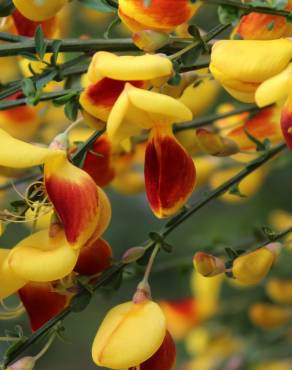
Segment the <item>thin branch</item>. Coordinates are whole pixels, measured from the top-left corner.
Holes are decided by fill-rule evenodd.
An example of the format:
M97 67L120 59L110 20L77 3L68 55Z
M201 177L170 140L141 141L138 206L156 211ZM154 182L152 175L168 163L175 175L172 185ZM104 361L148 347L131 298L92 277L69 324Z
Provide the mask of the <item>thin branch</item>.
M203 3L207 4L224 5L236 8L242 10L247 13L255 12L259 13L275 15L285 17L291 19L292 15L292 12L284 10L279 9L275 9L267 6L256 6L250 5L250 3L241 2L233 0L202 0Z

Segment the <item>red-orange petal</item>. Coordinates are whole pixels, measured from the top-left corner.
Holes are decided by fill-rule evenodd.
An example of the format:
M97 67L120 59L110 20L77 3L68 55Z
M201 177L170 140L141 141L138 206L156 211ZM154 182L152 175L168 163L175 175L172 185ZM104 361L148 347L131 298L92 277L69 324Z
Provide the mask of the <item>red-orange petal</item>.
M101 272L111 266L112 253L112 249L108 243L108 242L100 238L93 243L85 246L81 249L76 266L75 265L74 271L80 274L85 275L93 275Z
M98 186L103 187L109 184L113 179L115 175L115 171L112 165L112 149L111 144L106 135L102 135L101 137L97 139L93 145L91 150L87 152L83 165L83 169L91 176Z
M176 359L176 349L175 344L171 336L168 331L167 331L163 342L157 351L147 360L140 365L139 370L171 370L174 368ZM136 368L131 368L128 370L136 370Z
M238 25L233 32L233 36L238 37L238 35L241 39L254 40L268 40L277 39L282 37L286 35L288 24L285 17L271 15L267 14L262 14L253 12L242 17Z
M255 149L255 145L248 137L245 130L246 130L253 136L261 141L267 138L273 143L277 142L281 140L281 131L279 125L279 113L277 114L276 110L279 109L275 106L263 109L241 126L229 132L227 136L231 139L235 141L241 150L248 150Z
M292 94L290 94L286 102L282 111L281 120L281 129L287 145L290 151L292 151Z
M191 194L195 184L196 172L192 158L188 154L175 138L171 132L155 128L147 145L145 155L145 166L144 170L146 190L147 197L153 212L157 217L161 218L170 216L183 206Z
M75 245L77 248L82 246L93 234L98 224L100 216L99 192L95 183L91 177L84 171L72 165L65 156L61 155L47 160L45 164L45 182L46 190L50 200L53 204L58 215L63 225L67 240L71 245Z
M18 291L21 300L26 310L30 320L32 331L36 331L38 329L55 316L65 308L69 302L69 298L66 296L59 293L55 292L52 283L34 283L30 282Z
M57 18L53 17L45 21L39 22L33 21L25 17L16 9L12 14L12 17L18 34L22 36L30 37L34 37L36 30L39 25L41 25L45 37L49 38L52 37L56 30L57 24Z

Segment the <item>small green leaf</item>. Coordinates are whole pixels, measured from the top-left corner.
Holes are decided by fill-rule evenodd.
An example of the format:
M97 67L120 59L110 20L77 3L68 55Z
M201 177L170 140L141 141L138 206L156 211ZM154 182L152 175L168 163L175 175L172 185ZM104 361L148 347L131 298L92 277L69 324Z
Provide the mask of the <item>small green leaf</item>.
M242 12L241 12L235 7L230 6L226 5L220 5L218 8L218 14L219 20L221 24L228 24L232 23L232 25L236 25L236 24L240 19Z
M43 26L39 25L36 30L34 40L35 40L35 44L36 52L42 61L46 52L47 46L47 42L45 41L43 32L42 27Z
M237 196L241 198L246 198L247 196L240 192L239 186L238 182L237 184L235 184L229 189L229 193L233 195Z
M57 61L60 47L62 44L62 40L57 40L57 39L53 41L52 46L52 54L50 59L51 65L55 66L57 65Z
M110 35L110 34L116 26L120 24L121 22L120 18L116 16L108 26L105 32L104 33L104 38L108 39Z
M84 310L88 305L90 302L92 294L87 290L84 290L82 293L78 294L72 298L70 305L71 311L74 312L80 312Z
M265 142L262 142L255 137L245 128L244 127L244 131L246 135L252 143L253 142L256 146L256 150L259 151L264 151L268 149L266 146Z
M25 96L29 97L34 96L36 92L36 88L34 83L31 78L24 78L22 81L21 86L22 84L22 90Z
M276 239L277 235L277 234L270 226L266 225L265 224L262 228L262 230L265 235L268 239L268 240L273 241Z
M22 51L24 52L19 53L19 55L29 60L34 61L39 61L39 60L35 54L28 52Z
M66 103L65 106L64 110L66 115L69 120L74 121L76 120L78 114L79 108L79 96L75 96Z
M229 247L227 247L226 246L225 251L227 255L231 260L234 259L238 257L238 253L233 249Z
M163 242L163 238L159 233L155 232L149 232L149 234L148 234L151 240L152 240L156 243L161 243Z
M65 104L78 94L77 92L73 91L72 92L55 99L52 101L53 105L57 107L61 106Z

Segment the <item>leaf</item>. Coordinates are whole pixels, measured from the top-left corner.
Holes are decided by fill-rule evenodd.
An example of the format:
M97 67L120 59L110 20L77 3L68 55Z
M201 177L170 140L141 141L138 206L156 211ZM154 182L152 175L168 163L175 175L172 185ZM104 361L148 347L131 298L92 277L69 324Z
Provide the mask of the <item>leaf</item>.
M276 239L277 235L277 234L270 226L266 225L265 224L262 228L262 230L265 235L268 239L270 241L274 241Z
M57 107L61 106L65 104L75 96L79 94L73 90L72 92L55 99L52 101L53 105Z
M42 61L46 52L47 46L47 42L45 41L43 32L42 27L43 26L39 25L36 30L34 38L35 42L36 53L37 53Z
M0 0L0 17L5 17L10 15L15 9L15 7L12 1L13 0Z
M227 255L231 260L234 259L238 257L238 253L233 249L229 247L227 247L226 246L225 251Z
M36 92L36 88L34 84L34 83L31 78L24 78L21 83L22 90L25 96L29 97L34 96Z
M240 20L241 12L236 8L231 6L225 5L220 5L218 8L218 14L219 20L221 24L228 24L232 23L232 24L234 27L239 20ZM252 2L248 3L251 4Z
M62 40L56 40L58 39L54 40L53 39L52 48L52 54L50 59L51 65L56 66L59 52L60 47L62 44Z
M79 108L79 96L75 96L65 104L65 108L64 109L66 115L69 120L74 121L76 120L78 114Z
M252 143L253 142L256 146L256 150L259 151L264 151L268 149L265 143L266 142L262 142L255 137L245 128L244 127L244 131L246 135Z
M149 234L148 234L151 240L152 240L156 243L163 243L163 238L159 233L155 232L149 232Z
M80 312L84 310L88 305L90 302L92 294L87 290L83 290L83 292L73 297L71 301L70 306L72 312Z
M36 86L37 90L40 90L51 81L57 76L58 72L55 70L50 70L52 71L47 71L49 72L45 74L36 81Z
M24 52L19 53L19 55L29 60L34 61L39 61L39 60L36 56L35 54L28 52L22 51Z
M106 1L100 0L78 0L81 4L87 7L103 13L115 12L116 10L115 8L109 5Z

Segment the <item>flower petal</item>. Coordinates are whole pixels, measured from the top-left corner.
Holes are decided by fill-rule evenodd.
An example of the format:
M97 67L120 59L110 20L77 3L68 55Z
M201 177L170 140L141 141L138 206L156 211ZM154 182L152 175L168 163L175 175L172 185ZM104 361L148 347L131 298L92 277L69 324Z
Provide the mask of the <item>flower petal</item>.
M181 145L176 140L170 130L166 131L154 129L151 138L148 143L145 155L145 168L144 172L145 176L146 193L152 210L157 217L161 218L170 216L178 210L187 201L193 190L195 183L196 172L192 158L187 153Z
M134 367L145 361L155 353L161 345L165 336L166 330L166 325L165 318L159 306L152 301L147 301L142 303L136 304L132 302L127 302L119 305L110 310L104 319L95 337L92 349L92 356L94 361L98 366L107 367L114 369L120 369Z
M52 283L34 283L30 282L20 289L18 293L23 304L26 310L30 320L31 326L32 331L36 331L48 321L55 316L65 308L69 301L68 297L59 293L55 292Z
M64 232L60 230L52 237L50 237L48 229L45 229L31 235L20 242L10 251L8 258L8 263L13 273L22 278L30 281L39 282L46 282L60 279L69 274L73 269L78 259L79 251L72 249L66 240Z
M144 362L139 366L140 370L171 370L174 368L176 359L176 349L175 344L171 336L168 331L167 331L163 342L157 351L149 359ZM128 370L135 370L138 368L131 368Z
M14 293L18 291L17 290L21 288L26 284L28 280L18 276L18 275L13 272L8 263L8 258L10 251L9 249L2 249L1 247L0 252L0 282L1 280L0 289L0 300L2 300Z
M292 94L290 94L287 99L283 108L281 116L281 129L287 145L290 151L292 151Z
M0 129L0 165L3 166L15 168L25 168L38 165L44 164L47 159L57 156L63 153L62 151L39 147L31 144L29 144L14 138L2 129Z
M129 29L133 31L137 31L146 29L150 29L160 31L164 31L168 32L173 30L177 26L188 21L199 7L201 3L197 2L194 4L187 0L152 0L150 4L146 7L143 0L134 0L130 1L126 0L119 0L119 16Z
M289 93L291 89L292 73L292 62L282 72L270 78L265 81L258 87L256 91L255 98L256 102L259 107L263 107L268 105L274 103L278 102L285 98Z
M102 51L96 53L93 58L88 71L88 76L91 82L95 82L100 79L100 76L116 80L127 81L142 81L151 80L160 77L172 75L172 63L168 58L160 55L148 54L137 56L119 56L112 53Z
M12 13L12 17L18 33L19 35L29 37L34 37L37 27L41 25L45 37L50 38L53 36L56 30L57 26L57 18L55 17L49 18L48 20L41 22L35 22L29 19L22 15L18 9L17 9Z
M252 83L259 83L281 72L288 64L292 56L292 42L285 39L280 39L276 40L261 41L249 40L222 40L215 43L212 49L211 60L211 71L213 66L218 70L231 78ZM269 63L265 62L269 59Z
M74 271L80 274L85 275L93 275L99 273L111 266L111 262L112 254L112 250L108 242L100 238L93 243L85 246L81 249L76 266L74 267Z
M46 190L50 200L53 204L60 219L64 227L67 239L70 244L80 248L90 237L96 228L99 220L100 214L98 192L97 187L93 180L86 172L71 164L65 154L46 160L44 173Z
M27 18L34 21L41 21L46 20L54 16L69 0L43 0L41 3L34 0L13 0L14 5L19 11L22 14Z

